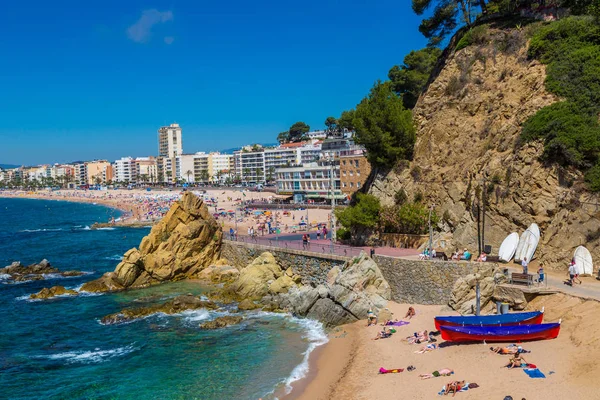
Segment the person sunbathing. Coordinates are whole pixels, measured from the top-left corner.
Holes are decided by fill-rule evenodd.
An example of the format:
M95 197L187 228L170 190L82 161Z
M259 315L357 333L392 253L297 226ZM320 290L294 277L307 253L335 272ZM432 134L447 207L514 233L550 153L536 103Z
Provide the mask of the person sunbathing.
M452 369L444 368L433 372L429 374L420 374L419 376L422 380L427 379L433 378L434 377L445 376L449 376L455 373Z
M418 344L424 342L428 342L429 340L429 336L427 330L426 330L422 332L416 332L412 335L414 336L407 337L408 342L411 344Z
M505 355L509 354L511 355L516 354L520 351L519 347L511 345L510 346L504 347L490 347L490 350L494 352L495 353Z
M367 314L368 323L367 327L378 324L377 323L377 317L372 310L370 308Z
M432 351L438 348L438 345L434 343L431 343L423 347L419 350L414 352L415 353L421 354Z
M449 393L453 393L453 397L454 397L456 393L462 390L462 389L465 385L465 381L464 380L462 381L454 381L447 384L445 390L444 395L448 395Z
M392 332L386 328L384 328L384 330L378 333L376 337L373 339L371 340L376 340L388 338L392 335Z
M415 317L416 313L413 307L409 307L407 313L404 318L406 318L411 319L414 315Z
M527 364L527 362L522 356L520 352L517 352L509 361L509 365L506 367L511 368L517 368L522 367L522 366Z

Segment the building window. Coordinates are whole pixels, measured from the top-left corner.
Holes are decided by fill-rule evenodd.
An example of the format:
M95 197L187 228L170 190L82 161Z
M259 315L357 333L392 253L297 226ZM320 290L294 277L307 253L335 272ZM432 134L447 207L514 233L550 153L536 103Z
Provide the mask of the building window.
M353 176L354 175L352 171L349 172L350 176Z
M353 187L354 186L353 182L350 182L350 187Z
M358 169L359 165L359 160L355 160L355 165Z
M358 181L356 187L359 188L361 187L361 183L359 182Z
M346 160L343 160L343 165L346 165Z
M356 173L357 176L360 176L360 171L357 170Z

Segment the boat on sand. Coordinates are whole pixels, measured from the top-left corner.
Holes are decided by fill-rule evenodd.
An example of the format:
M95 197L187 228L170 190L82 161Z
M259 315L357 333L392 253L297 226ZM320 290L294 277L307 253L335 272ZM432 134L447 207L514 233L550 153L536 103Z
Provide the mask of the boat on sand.
M552 323L529 325L497 326L441 326L440 328L442 339L447 341L460 342L485 341L488 342L515 342L539 340L553 339L557 337L560 331L560 322L558 323Z
M500 314L477 316L473 315L467 316L436 316L434 320L436 329L439 330L443 326L504 326L525 325L538 324L542 323L544 310L540 311L526 312L516 313Z

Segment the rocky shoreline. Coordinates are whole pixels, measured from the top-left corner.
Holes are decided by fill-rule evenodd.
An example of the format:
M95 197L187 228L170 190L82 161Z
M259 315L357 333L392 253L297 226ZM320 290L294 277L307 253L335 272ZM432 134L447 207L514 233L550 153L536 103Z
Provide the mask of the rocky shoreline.
M18 283L23 282L45 280L50 274L54 277L58 276L63 277L75 277L85 275L84 272L72 270L68 271L62 271L56 268L52 267L48 260L44 259L38 263L25 266L18 261L14 262L10 265L0 269L0 276L4 276L6 281L9 283Z

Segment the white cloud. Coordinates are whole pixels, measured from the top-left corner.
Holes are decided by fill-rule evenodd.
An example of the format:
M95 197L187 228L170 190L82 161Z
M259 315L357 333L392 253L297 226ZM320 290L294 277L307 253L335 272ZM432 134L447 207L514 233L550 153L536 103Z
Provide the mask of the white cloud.
M173 15L172 11L159 11L155 9L143 10L141 17L132 25L127 30L127 36L133 41L139 43L143 43L148 41L151 35L152 28L157 24L164 23L173 20Z
M171 36L168 36L164 38L164 42L168 45L172 44L174 42L175 38Z

